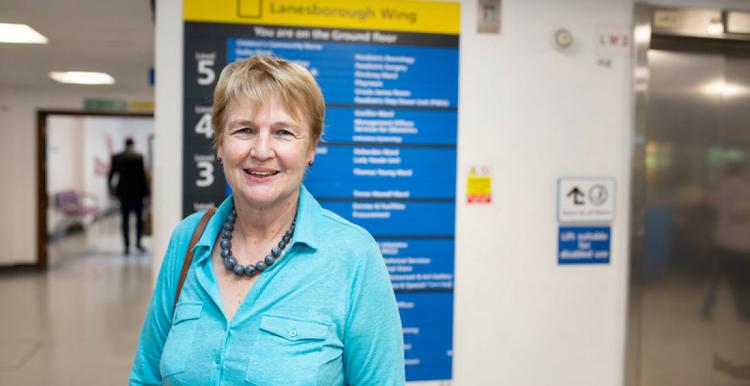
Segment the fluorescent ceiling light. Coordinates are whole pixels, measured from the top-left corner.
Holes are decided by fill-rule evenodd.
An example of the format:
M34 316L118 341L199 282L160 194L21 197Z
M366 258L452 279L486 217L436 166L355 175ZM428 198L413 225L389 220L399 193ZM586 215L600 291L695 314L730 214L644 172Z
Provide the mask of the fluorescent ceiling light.
M0 23L0 43L15 43L38 44L47 44L48 40L46 37L27 25L23 24L18 24Z
M49 75L52 79L62 83L91 85L114 84L115 80L112 76L106 73L98 72L66 71L68 72L50 72Z

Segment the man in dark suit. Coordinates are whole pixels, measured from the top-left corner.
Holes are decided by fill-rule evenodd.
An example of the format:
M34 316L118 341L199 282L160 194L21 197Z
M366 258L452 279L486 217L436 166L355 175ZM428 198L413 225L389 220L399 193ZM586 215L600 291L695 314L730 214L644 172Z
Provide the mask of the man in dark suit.
M125 142L126 150L112 157L110 171L108 177L108 185L110 193L118 198L120 202L122 221L122 230L124 242L124 249L126 256L130 251L129 224L130 213L134 211L136 218L136 248L141 252L145 251L141 245L141 239L143 224L143 199L149 195L149 188L146 176L143 157L134 151L134 142L132 138L127 138ZM113 186L113 178L117 174L117 185Z

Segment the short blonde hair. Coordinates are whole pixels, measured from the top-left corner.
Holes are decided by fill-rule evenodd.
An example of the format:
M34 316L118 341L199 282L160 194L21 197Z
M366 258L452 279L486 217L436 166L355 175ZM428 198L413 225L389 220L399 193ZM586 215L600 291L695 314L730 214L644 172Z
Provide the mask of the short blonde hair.
M309 125L312 139L310 145L315 146L322 135L325 113L325 103L320 88L312 75L301 65L277 57L254 55L256 56L229 64L222 70L214 92L212 114L212 122L214 133L214 149L221 145L223 140L222 136L226 123L226 111L230 103L237 97L241 95L248 97L253 105L260 106L275 97L287 110L294 118Z

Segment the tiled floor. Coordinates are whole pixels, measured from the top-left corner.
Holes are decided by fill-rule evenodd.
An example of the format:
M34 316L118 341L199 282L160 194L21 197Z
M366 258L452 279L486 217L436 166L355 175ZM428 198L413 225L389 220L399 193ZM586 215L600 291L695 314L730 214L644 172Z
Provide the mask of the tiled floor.
M122 385L127 383L132 358L151 290L151 268L149 255L123 257L121 243L117 231L117 219L113 218L100 223L84 235L76 236L50 247L52 267L47 274L27 272L0 275L0 385L6 386L27 385ZM148 248L148 238L143 243Z

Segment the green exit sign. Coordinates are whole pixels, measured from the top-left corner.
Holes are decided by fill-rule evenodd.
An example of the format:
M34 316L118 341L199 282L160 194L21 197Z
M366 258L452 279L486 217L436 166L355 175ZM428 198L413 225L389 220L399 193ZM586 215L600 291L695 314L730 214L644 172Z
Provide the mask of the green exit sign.
M88 99L88 98L84 100L84 110L95 110L118 111L124 111L128 109L128 103L126 100L114 99Z

